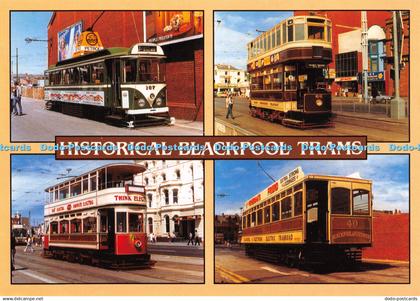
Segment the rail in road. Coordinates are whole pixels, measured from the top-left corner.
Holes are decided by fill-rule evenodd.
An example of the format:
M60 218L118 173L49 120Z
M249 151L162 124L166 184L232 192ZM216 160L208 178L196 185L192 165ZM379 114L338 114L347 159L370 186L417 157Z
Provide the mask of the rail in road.
M329 271L316 272L309 269L305 270L269 263L251 258L246 256L242 250L221 248L215 248L215 282L220 283L319 283L409 283L409 263L405 262L385 261L363 261L359 266L339 267Z
M204 258L170 255L152 254L152 260L157 262L152 268L125 270L110 270L85 264L73 263L65 261L42 257L40 247L33 253L23 253L23 247L18 246L15 258L16 264L15 263L16 270L11 273L12 284L45 283L43 284L74 283L150 283L204 283Z
M348 115L337 115L334 120L334 127L309 129L304 130L285 127L280 124L267 121L252 117L249 113L248 101L245 99L240 99L234 102L233 113L235 119L226 119L226 113L225 102L223 98L214 98L215 116L215 135L261 135L268 136L272 135L279 136L288 136L297 135L301 136L334 135L346 136L357 135L366 135L369 142L380 141L409 141L409 129L407 120L394 122L383 118L374 118L370 115L345 113Z

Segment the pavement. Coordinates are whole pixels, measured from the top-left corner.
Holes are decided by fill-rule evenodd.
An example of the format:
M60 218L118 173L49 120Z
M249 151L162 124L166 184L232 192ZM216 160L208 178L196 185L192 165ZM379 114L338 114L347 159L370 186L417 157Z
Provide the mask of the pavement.
M387 141L400 142L407 142L409 139L409 122L407 118L399 120L394 120L382 115L355 112L335 112L334 126L329 128L297 129L283 126L278 123L274 123L256 118L252 117L249 113L248 100L244 98L237 98L233 107L233 114L236 119L226 119L225 98L214 98L215 116L215 129L216 135L243 135L286 136L317 136L315 135L338 136L367 135L369 142L383 142ZM381 106L379 104L374 106Z
M176 119L175 125L169 126L165 125L161 126L140 127L132 129L114 126L100 122L88 119L76 117L44 109L44 101L22 97L23 116L11 116L11 140L15 142L20 142L29 141L34 142L55 141L55 136L84 135L90 135L94 136L111 135L144 136L184 136L203 135L203 122Z

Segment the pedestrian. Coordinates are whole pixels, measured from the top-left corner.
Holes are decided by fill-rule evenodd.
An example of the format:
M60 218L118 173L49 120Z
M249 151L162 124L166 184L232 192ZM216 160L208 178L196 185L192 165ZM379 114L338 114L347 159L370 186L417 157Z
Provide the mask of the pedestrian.
M11 237L11 270L14 271L15 269L15 260L16 246L16 242L15 237L13 232L12 230Z
M234 119L233 114L233 98L231 94L229 92L226 98L226 106L227 110L226 119L228 119L230 114L232 119Z
M198 234L198 232L199 231L195 230L195 245L201 246L200 245L200 238Z
M28 235L27 238L26 242L26 246L24 250L24 254L25 253L29 250L32 254L34 251L33 247L32 245L33 241L30 235Z
M187 245L189 245L191 243L192 246L194 243L193 238L193 234L191 231L189 234L189 237Z
M22 95L22 91L21 86L17 81L15 84L15 100L16 106L15 104L16 113L15 115L23 116L22 107L21 101ZM19 108L19 113L16 111L18 111L17 108Z
M375 103L376 103L376 99L378 95L378 90L376 86L373 86L372 89L372 102Z
M10 98L11 104L11 114L13 115L17 115L16 106L16 101L15 92L16 94L15 90L16 90L14 85L12 85L11 88L11 94Z

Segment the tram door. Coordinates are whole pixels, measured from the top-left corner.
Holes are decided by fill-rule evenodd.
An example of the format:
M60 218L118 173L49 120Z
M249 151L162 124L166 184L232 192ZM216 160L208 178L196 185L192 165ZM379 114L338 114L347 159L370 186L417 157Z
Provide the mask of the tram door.
M106 65L108 73L108 80L111 84L111 94L110 92L112 102L112 106L117 108L122 106L121 105L121 91L120 87L121 81L121 75L120 60L116 59L111 59L113 60L108 60L106 61Z
M115 212L113 208L109 208L111 209L107 209L108 223L108 247L111 252L114 252L115 246Z
M306 242L325 242L327 235L327 221L328 213L327 215L328 205L328 181L307 181L306 184Z

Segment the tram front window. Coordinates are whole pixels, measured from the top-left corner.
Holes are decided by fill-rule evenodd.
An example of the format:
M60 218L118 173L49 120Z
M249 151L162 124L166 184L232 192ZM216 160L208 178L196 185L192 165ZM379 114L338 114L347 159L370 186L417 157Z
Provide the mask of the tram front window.
M164 82L165 80L165 68L164 64L161 64L159 60L144 60L140 59L138 63L138 67L139 81L142 82Z
M123 82L135 82L136 80L137 60L135 59L128 59L127 61L126 59L123 65Z
M129 232L144 232L143 229L143 214L139 213L129 213Z

